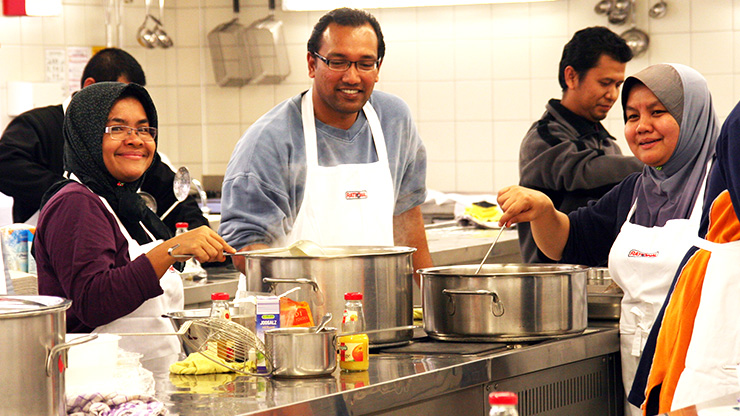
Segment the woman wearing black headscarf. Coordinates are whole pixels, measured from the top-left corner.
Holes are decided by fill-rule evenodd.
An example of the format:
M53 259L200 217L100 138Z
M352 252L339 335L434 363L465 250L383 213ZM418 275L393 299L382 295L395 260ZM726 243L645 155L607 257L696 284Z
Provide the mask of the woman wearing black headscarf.
M183 308L183 290L181 278L172 268L177 254L192 254L200 261L224 261L223 251L235 252L216 232L204 226L173 238L168 228L144 204L137 191L156 154L157 113L153 103L145 88L135 84L100 82L87 87L75 94L65 115L64 127L65 147L64 161L68 179L51 188L44 199L34 243L40 294L64 297L74 301L67 313L67 332L171 332L172 326L161 314ZM146 338L124 337L120 345L125 349L142 353L149 359L180 352L177 337Z

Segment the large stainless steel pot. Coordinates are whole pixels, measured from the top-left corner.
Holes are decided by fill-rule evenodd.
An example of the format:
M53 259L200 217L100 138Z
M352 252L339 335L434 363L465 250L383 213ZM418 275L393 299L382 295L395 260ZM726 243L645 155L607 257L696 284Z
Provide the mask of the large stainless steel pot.
M367 330L411 325L413 321L412 291L413 279L412 255L415 249L407 247L354 247L322 247L324 254L316 255L296 255L287 250L268 249L251 252L247 257L247 272L248 290L280 294L296 286L302 289L289 295L294 300L309 302L315 323L329 311L336 317L341 317L344 309L344 293L349 292L360 292L364 294L363 305ZM369 334L370 346L402 344L407 342L413 337L413 329Z
M569 335L582 332L587 327L587 306L586 285L589 267L574 265L488 264L476 275L477 265L465 265L420 269L424 328L431 338L448 341L478 341L519 342Z
M66 350L75 345L95 339L98 335L92 335L79 338L65 344L66 326L65 310L71 305L71 301L62 298L47 296L0 296L0 376L0 385L3 391L3 398L0 402L0 415L67 415L66 408L64 375L67 364Z

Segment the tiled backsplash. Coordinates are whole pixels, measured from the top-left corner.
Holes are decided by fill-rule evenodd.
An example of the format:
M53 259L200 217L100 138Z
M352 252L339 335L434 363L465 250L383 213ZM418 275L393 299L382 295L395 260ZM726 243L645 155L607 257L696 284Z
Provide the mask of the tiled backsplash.
M593 12L597 0L560 0L546 3L532 3L373 10L385 33L387 49L377 88L400 95L411 107L429 156L427 187L442 191L495 193L500 187L518 182L518 144L531 123L540 117L547 99L561 96L556 73L563 45L576 30L588 26L607 24L606 18ZM189 165L195 176L223 174L233 147L245 129L273 105L311 86L306 67L306 40L321 12L276 12L276 18L283 21L292 73L279 85L249 85L239 88L221 88L215 84L206 37L209 30L234 17L230 0L166 0L165 27L176 43L173 49L145 49L136 42L135 34L144 17L144 0L124 4L124 47L142 63L147 75L148 85L160 113L162 151L177 165ZM706 76L713 94L713 101L721 120L730 112L740 95L740 0L669 0L669 13L661 20L648 19L647 12L654 0L637 0L637 26L650 33L650 47L645 55L627 64L628 75L652 63L673 62L691 65ZM102 0L65 0L63 17L0 17L0 128L10 122L6 113L6 81L44 81L44 50L52 47L105 45L104 9ZM242 0L239 18L244 26L268 14L267 0ZM623 152L630 153L623 139L621 112L617 103L606 121L607 128L619 139ZM627 25L610 27L618 33L628 29Z

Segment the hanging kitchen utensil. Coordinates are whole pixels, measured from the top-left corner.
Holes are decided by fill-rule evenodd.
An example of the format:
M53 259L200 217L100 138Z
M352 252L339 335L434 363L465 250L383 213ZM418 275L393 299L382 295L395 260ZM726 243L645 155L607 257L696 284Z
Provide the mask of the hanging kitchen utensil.
M190 190L190 182L191 180L189 171L184 165L177 170L173 182L173 191L177 201L170 206L164 214L159 218L162 220L167 217L178 204L187 198Z
M500 230L487 252L483 258L475 273L476 274L478 274L485 263L488 257L492 251L495 245L506 227L504 225Z
M647 49L649 45L649 36L643 31L636 28L635 17L635 8L633 3L631 3L630 11L631 17L631 28L624 32L620 35L625 41L630 48L635 58L643 54Z
M214 318L192 320L192 327L203 331L209 334L205 341L185 339L185 342L195 349L203 356L216 363L236 372L249 375L268 376L272 371L271 361L267 355L264 343L251 331L245 327L229 320ZM263 357L267 373L257 372L254 364Z
M595 13L600 14L606 14L612 9L613 5L613 0L602 0L598 2L594 9Z
M158 45L159 41L153 31L147 27L147 21L151 18L150 11L150 0L146 0L145 5L145 11L146 13L144 21L138 29L138 33L137 40L139 44L147 48L153 48Z
M163 15L164 7L164 0L159 0L159 19L153 19L157 24L154 30L154 34L157 38L159 45L163 48L168 48L173 46L173 42L170 36L164 31L163 27L164 19Z
M657 19L661 18L665 16L667 12L667 4L664 0L660 0L649 9L649 16L653 18Z
M219 86L226 87L239 87L247 83L252 77L249 55L243 34L245 27L239 23L239 0L233 0L234 19L219 25L212 30L207 35L215 79Z
M275 0L269 0L270 15L251 24L244 32L250 56L249 60L252 66L252 73L253 77L250 83L257 84L275 84L280 82L290 74L290 68L285 40L283 33L283 26L282 21L276 20L274 16Z

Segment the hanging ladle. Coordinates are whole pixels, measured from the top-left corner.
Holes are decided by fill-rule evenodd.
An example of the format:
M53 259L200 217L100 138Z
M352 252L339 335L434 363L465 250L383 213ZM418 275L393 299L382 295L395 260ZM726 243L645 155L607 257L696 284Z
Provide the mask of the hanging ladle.
M173 182L173 191L177 201L170 206L164 214L159 218L162 220L169 215L174 208L181 202L186 199L189 193L191 180L189 171L184 165L177 170Z
M150 0L146 0L145 4L146 6L146 13L144 21L138 29L138 33L137 40L139 44L147 48L154 48L159 42L156 36L153 31L146 26L148 21L153 16L150 16Z
M154 30L154 35L156 36L160 46L164 48L168 48L173 46L173 42L169 35L164 31L163 26L164 19L163 15L164 5L164 0L159 0L159 8L160 10L159 15L159 19L152 18L157 24Z
M502 226L499 232L483 258L475 273L477 276L481 270L483 266L493 249L506 227Z

